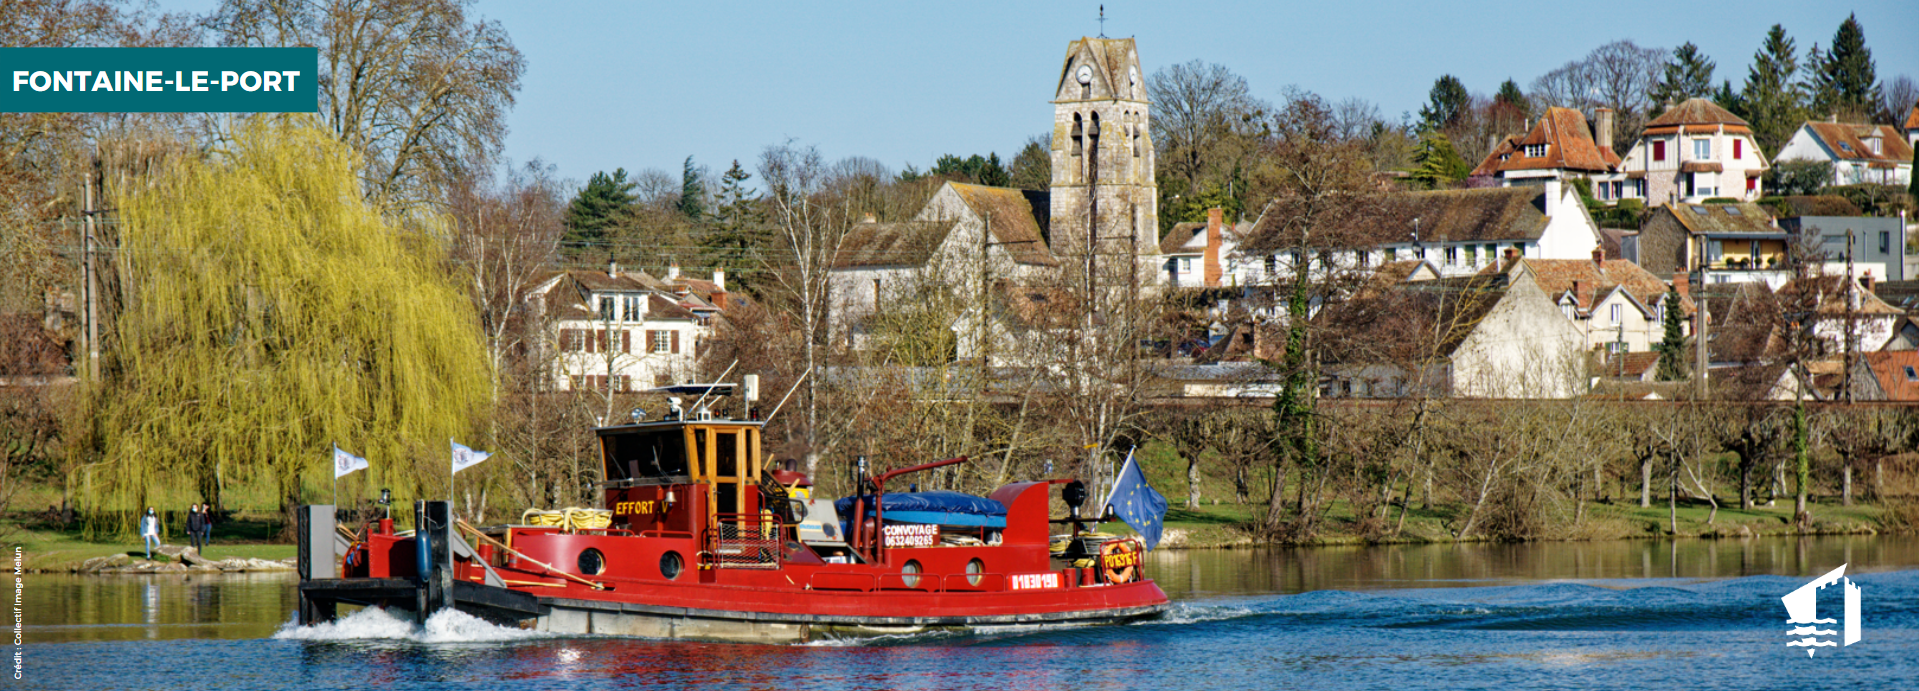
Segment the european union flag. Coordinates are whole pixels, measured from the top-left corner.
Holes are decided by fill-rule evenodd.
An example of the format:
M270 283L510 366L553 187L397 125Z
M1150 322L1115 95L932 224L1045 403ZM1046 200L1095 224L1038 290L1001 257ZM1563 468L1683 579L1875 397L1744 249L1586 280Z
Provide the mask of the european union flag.
M1134 458L1131 452L1117 477L1107 503L1123 521L1137 531L1145 541L1149 550L1155 548L1161 537L1164 517L1168 507L1167 500L1150 486Z

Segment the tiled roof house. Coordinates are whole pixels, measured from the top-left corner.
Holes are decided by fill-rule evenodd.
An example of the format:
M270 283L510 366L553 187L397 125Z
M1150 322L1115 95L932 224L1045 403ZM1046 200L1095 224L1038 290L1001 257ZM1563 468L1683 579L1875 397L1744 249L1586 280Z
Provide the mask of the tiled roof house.
M1891 125L1870 125L1830 122L1805 122L1788 140L1774 161L1813 161L1830 162L1833 166L1832 185L1842 185L1866 183L1908 185L1912 177L1913 144Z
M1765 155L1757 147L1749 123L1707 99L1694 98L1677 105L1647 123L1641 135L1619 163L1617 171L1594 181L1595 196L1604 202L1638 198L1651 205L1673 202L1695 202L1717 197L1753 201L1764 195L1762 176L1769 166Z

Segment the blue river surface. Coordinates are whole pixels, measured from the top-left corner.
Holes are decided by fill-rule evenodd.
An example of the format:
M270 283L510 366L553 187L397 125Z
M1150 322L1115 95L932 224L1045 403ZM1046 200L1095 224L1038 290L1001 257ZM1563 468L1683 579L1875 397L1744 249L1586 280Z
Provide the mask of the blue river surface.
M1120 626L999 630L793 646L718 644L609 638L550 637L492 626L451 612L420 628L377 611L360 611L332 624L303 628L286 624L291 587L287 580L165 582L46 577L26 605L62 610L29 627L12 687L54 689L708 689L1730 689L1919 688L1919 575L1907 540L1880 537L1869 545L1901 563L1853 564L1846 574L1861 591L1860 642L1818 649L1814 657L1789 642L1781 597L1839 564L1752 563L1644 577L1633 558L1597 577L1541 578L1536 571L1449 569L1449 578L1419 579L1398 571L1341 588L1288 592L1284 583L1247 587L1178 583L1200 569L1187 558L1157 568L1176 600L1173 610L1161 620ZM1277 551L1207 557L1206 570L1261 570L1274 561L1298 562ZM1817 596L1820 617L1844 618L1842 587L1827 587ZM1793 575L1724 575L1757 570Z

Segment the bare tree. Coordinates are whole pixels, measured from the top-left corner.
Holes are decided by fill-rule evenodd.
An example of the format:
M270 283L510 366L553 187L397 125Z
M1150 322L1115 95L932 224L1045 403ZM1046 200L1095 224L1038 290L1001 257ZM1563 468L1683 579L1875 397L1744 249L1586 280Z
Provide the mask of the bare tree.
M1207 180L1230 174L1257 150L1270 106L1253 97L1245 80L1224 66L1196 60L1159 69L1148 79L1147 90L1154 104L1151 127L1159 163L1166 175L1184 184L1186 194L1198 192Z
M434 200L450 182L475 165L483 165L500 149L525 61L500 23L468 18L469 0L227 0L205 21L223 46L313 46L320 50L318 85L321 117L338 138L366 156L363 180L367 198L402 207Z
M1909 75L1901 74L1885 82L1883 89L1883 99L1881 121L1896 125L1902 125L1915 107L1919 107L1919 85Z
M780 290L791 300L800 336L807 375L802 405L807 473L815 476L822 452L820 423L821 401L819 385L825 340L830 336L828 314L831 301L831 268L851 227L851 212L845 202L828 194L833 179L817 148L789 143L769 147L760 155L759 174L767 189L765 200L772 212L772 224L783 255L772 275Z
M1589 114L1596 107L1607 107L1615 111L1616 132L1614 147L1622 154L1637 138L1647 119L1649 95L1660 77L1668 51L1657 48L1643 48L1628 40L1620 40L1600 46L1581 59L1572 61L1534 80L1529 96L1536 107L1561 106L1578 109Z

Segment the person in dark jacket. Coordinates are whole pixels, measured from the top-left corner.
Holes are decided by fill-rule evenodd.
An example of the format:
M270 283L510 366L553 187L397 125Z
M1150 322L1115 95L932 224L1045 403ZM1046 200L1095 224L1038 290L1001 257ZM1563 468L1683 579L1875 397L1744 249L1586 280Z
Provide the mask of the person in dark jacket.
M201 537L204 520L199 504L194 504L189 506L189 511L186 521L187 534L190 548L197 550L202 549Z

